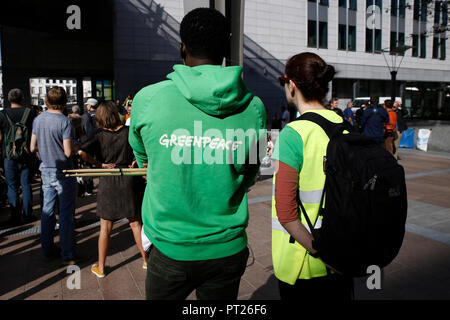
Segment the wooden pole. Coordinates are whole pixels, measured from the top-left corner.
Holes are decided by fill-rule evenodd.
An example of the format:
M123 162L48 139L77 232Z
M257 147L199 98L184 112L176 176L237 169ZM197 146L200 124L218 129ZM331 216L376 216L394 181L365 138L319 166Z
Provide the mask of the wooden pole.
M98 168L100 169L82 169L64 170L63 173L66 173L66 177L94 177L115 176L145 176L147 172L147 168L136 168L108 169L104 169Z

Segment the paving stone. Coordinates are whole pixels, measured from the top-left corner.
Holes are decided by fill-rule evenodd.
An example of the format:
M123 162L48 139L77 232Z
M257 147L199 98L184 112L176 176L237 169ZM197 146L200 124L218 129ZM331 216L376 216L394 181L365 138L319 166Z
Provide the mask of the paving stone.
M253 286L253 287L258 288L264 285L267 281L267 279L274 273L270 270L268 270L259 264L258 263L254 263L253 265L247 267L247 268L243 276L243 280L244 279Z
M238 299L243 296L248 296L252 294L255 290L256 288L250 284L247 280L243 279L242 278L240 284L239 288Z
M62 295L63 300L103 300L102 294L100 289L96 290L71 290L74 292L66 293L63 292L63 297Z

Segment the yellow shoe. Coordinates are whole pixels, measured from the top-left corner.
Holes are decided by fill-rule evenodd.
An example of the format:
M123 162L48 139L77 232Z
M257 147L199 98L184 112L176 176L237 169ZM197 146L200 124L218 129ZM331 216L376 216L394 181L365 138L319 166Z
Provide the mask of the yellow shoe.
M147 270L147 262L144 261L142 267L143 269Z
M105 275L103 271L102 271L98 268L98 264L93 264L91 268L91 272L97 276L98 278L102 278L106 276Z

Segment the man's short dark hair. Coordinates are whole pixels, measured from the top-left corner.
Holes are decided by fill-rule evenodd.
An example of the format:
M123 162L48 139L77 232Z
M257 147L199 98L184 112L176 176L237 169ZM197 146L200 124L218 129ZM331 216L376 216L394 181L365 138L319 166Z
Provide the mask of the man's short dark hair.
M24 101L24 95L22 90L17 88L10 90L8 94L8 101L11 103L22 104Z
M371 107L373 105L378 105L379 103L379 97L377 96L371 96L370 99L370 103Z
M384 103L386 107L387 108L391 109L393 106L394 102L390 99L386 99L384 102Z
M180 36L182 41L190 55L197 58L210 59L219 63L220 63L227 54L229 49L230 35L226 19L218 10L207 8L198 8L189 12L183 19L180 26Z

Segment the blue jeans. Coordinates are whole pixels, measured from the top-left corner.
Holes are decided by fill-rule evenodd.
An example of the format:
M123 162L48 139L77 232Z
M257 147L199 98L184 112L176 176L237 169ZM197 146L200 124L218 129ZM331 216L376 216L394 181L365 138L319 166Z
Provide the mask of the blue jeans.
M31 217L32 213L32 193L30 181L30 168L28 164L24 163L14 160L9 160L5 158L4 161L5 177L8 188L7 194L12 211L12 216L16 218L20 217L22 207L26 217ZM23 203L21 207L19 193L19 181L22 187L22 201Z
M61 250L61 255L63 260L69 260L75 257L76 253L76 249L74 223L74 217L76 193L77 184L76 183L76 178L66 178L63 172L47 169L41 171L43 195L43 205L41 221L41 242L44 255L49 256L55 251L53 233L56 225L55 208L56 199L58 199L59 219L59 230Z

